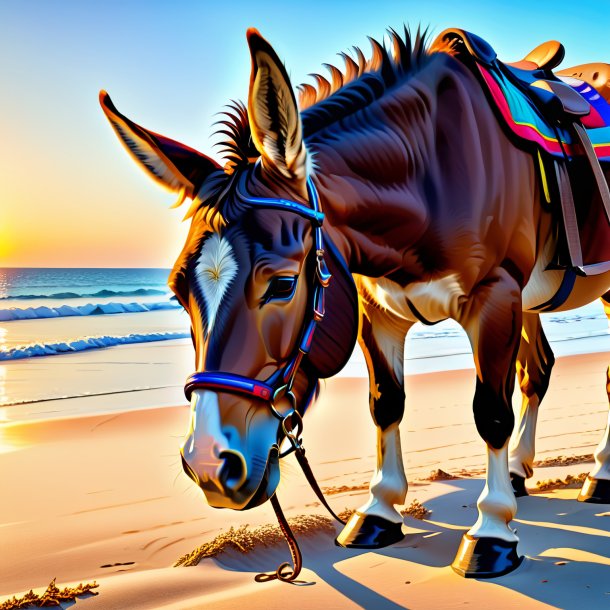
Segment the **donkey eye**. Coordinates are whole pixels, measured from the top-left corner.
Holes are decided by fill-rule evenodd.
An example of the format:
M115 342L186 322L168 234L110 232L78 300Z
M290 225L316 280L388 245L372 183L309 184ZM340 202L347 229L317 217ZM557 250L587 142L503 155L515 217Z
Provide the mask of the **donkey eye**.
M262 305L274 300L290 300L293 296L296 288L298 276L276 276L271 279L268 288L262 300Z

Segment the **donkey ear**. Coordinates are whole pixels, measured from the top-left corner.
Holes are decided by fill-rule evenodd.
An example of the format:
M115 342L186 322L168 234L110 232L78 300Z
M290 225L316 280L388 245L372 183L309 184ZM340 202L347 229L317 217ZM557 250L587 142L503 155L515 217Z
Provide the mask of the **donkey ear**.
M256 29L251 28L246 32L252 60L252 66L248 104L248 111L253 142L267 166L275 167L285 178L305 179L306 151L303 143L301 122L294 93L285 68L270 44L264 39Z
M171 191L180 193L179 204L186 197L194 198L206 177L220 166L213 160L191 148L141 127L120 113L113 104L108 94L102 90L99 97L102 108L117 135L130 155L155 181Z

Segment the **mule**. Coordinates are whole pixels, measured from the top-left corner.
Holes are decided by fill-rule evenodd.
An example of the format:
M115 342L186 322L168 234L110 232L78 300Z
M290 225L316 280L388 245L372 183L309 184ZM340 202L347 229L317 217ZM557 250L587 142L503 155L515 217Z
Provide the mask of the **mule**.
M415 321L431 324L450 317L460 323L470 339L477 374L473 405L475 424L487 448L487 480L478 502L478 519L464 536L452 567L462 576L493 577L509 572L520 564L517 535L509 525L518 508L509 477L509 441L514 423L511 401L524 314L554 296L561 271L546 271L556 249L557 236L548 206L541 205L542 191L533 155L516 147L506 136L472 72L445 49L428 50L424 38L390 32L392 56L374 40L372 59L345 57L345 74L330 66L332 83L317 74L317 87L302 86L300 110L286 70L272 46L253 28L247 34L252 63L247 109L236 103L221 122L225 140L225 167L207 156L138 125L120 113L104 91L100 103L125 148L152 178L184 199L191 199L189 233L168 283L190 316L197 368L187 385L192 417L182 448L184 470L203 491L210 506L245 510L271 499L278 485L280 448L316 393L319 380L333 375L346 363L357 339L366 357L370 381L369 405L377 433L377 462L367 502L355 512L336 539L343 547L378 548L402 540L402 517L395 506L405 503L407 487L399 428L405 402L403 358L405 336ZM610 273L577 278L563 308L581 307L609 291Z

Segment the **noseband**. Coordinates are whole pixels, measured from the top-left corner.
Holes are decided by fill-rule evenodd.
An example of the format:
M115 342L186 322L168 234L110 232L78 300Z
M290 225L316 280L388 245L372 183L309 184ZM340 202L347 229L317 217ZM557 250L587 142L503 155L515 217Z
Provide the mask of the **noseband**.
M338 522L345 524L343 520L336 515L328 504L310 468L300 436L303 430L302 419L296 408L296 399L291 389L303 359L310 351L317 324L323 320L325 312L325 291L332 277L326 263L322 227L324 216L320 209L318 193L312 179L307 178L307 191L311 208L297 202L281 199L252 197L238 192L239 197L245 202L255 207L292 212L310 221L313 227L316 264L311 308L304 319L296 352L285 365L265 381L226 372L196 372L188 377L184 389L188 401L195 389L206 389L218 392L229 392L266 402L274 416L280 420L283 432L290 442L291 447L278 455L281 459L293 451L309 483L321 502ZM278 520L291 552L293 565L282 563L273 574L260 574L255 578L259 583L276 579L292 583L301 571L302 557L296 540L274 494L270 499ZM285 415L275 406L282 397L290 400L290 409Z
M292 212L309 220L313 226L316 263L316 269L314 281L314 291L311 309L305 317L301 330L298 348L288 363L265 381L243 376L228 372L196 372L188 377L184 389L186 397L189 402L194 389L203 389L238 394L266 402L274 416L283 421L297 412L292 387L303 358L309 353L317 324L324 318L324 308L325 290L328 286L332 277L326 263L322 227L324 215L320 210L318 193L312 179L307 178L307 189L311 208L299 203L283 199L253 197L237 192L243 201L255 207ZM285 416L276 407L276 403L285 396L291 403L291 411Z

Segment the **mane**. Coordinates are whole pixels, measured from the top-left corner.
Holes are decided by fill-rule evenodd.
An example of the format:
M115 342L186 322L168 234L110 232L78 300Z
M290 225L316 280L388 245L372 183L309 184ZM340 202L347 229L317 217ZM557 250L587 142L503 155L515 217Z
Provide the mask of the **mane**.
M215 123L219 128L214 132L213 136L221 136L220 141L216 144L223 156L224 168L213 172L207 177L183 220L193 218L193 222L204 226L204 230L215 232L219 231L235 214L236 210L227 210L226 201L234 199L228 196L234 187L237 170L245 168L253 162L260 156L252 141L247 109L242 101L233 101L220 113L224 117Z
M299 94L299 103L305 138L341 119L367 106L381 97L396 84L402 82L423 68L435 52L453 53L452 46L430 47L428 31L418 28L414 39L408 27L404 26L404 32L402 37L391 27L387 32L391 47L390 51L375 39L368 36L372 50L369 60L358 46L353 47L355 59L345 52L340 53L345 65L343 72L332 64L323 64L329 72L330 80L317 73L311 74L316 85L302 84L297 87ZM207 178L184 218L204 224L209 231L217 231L241 210L230 210L227 202L236 199L227 196L233 189L238 170L246 168L261 156L253 144L246 105L240 101L232 101L221 114L223 118L215 123L220 126L213 134L221 138L216 145L224 157L224 169L214 172Z
M433 53L441 51L450 52L450 48L430 47L428 31L418 28L414 40L408 27L403 25L404 32L402 37L391 27L387 32L391 47L390 51L382 44L372 37L368 37L372 50L371 57L367 60L358 46L353 47L356 60L345 52L339 53L345 64L344 73L332 64L323 64L329 72L330 81L318 73L311 74L317 85L303 84L299 85L299 102L305 137L367 106L384 95L393 85L403 82L426 65Z

